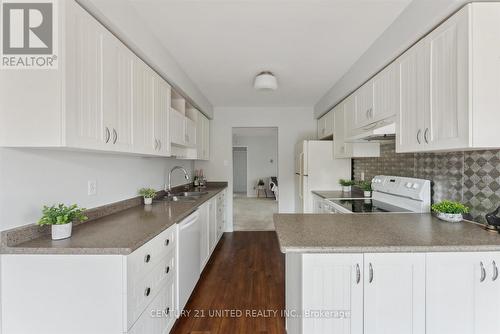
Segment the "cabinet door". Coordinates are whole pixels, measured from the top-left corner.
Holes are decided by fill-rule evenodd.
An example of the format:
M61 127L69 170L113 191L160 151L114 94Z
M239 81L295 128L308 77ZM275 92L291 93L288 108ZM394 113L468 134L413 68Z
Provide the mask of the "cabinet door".
M427 276L426 281L427 289L426 294L427 304L426 313L428 334L445 334L449 333L478 334L500 333L500 320L498 316L500 309L500 284L497 272L500 258L497 253L462 253L433 253L427 254Z
M325 311L324 316L304 316L303 321L302 333L328 334L326 333L347 334L363 333L363 280L362 276L363 254L303 254L303 299L302 310L307 311Z
M110 150L129 152L132 142L132 84L133 54L115 37L110 33L106 31L103 35L102 42L102 53L103 57L102 70L103 118L105 135L104 140Z
M469 28L467 11L462 10L449 19L430 34L429 39L431 54L431 121L424 131L424 141L429 142L432 149L438 150L470 147L469 138L469 126L468 85L469 81L468 70L468 40Z
M171 108L169 118L170 116L170 139L172 144L183 146L185 145L185 136L186 128L185 121L186 119L184 115Z
M213 198L209 201L209 245L210 251L211 253L214 249L216 245L217 233L217 217L216 204L216 200L217 199Z
M399 110L399 94L400 96L399 87L399 75L397 63L393 63L376 75L373 81L374 91L373 114L373 122L381 120L392 116L396 117L397 113Z
M204 159L204 125L205 127L204 121L204 117L202 113L198 111L198 115L196 125L196 135L198 139L196 144L197 154L197 159L202 160Z
M430 121L430 49L428 40L424 39L418 43L400 57L397 61L400 73L400 85L401 99L396 130L396 148L397 152L412 152L425 151L429 146L425 143L424 134L426 129Z
M153 86L154 86L153 112L154 116L154 136L156 151L161 155L166 156L170 155L169 119L170 93L170 86L160 77L156 74L154 74Z
M188 118L186 118L185 123L186 130L185 131L185 140L186 146L192 147L196 147L197 138L196 133L196 123L192 120Z
M66 140L68 146L90 149L101 149L104 145L104 130L102 122L102 113L101 68L102 63L101 40L103 29L92 17L79 6L68 6L68 30L67 35L72 37L66 40L67 46L67 58L72 60L67 62L66 67L67 94L66 105Z
M425 333L425 258L425 254L389 253L391 254L364 254L364 322L365 334L378 334Z
M200 253L200 273L202 272L205 266L208 261L210 253L210 234L209 236L210 228L210 207L209 202L204 203L199 209L200 216L199 220L200 220Z
M357 90L354 94L355 103L354 126L355 128L359 128L369 124L373 122L373 80L370 80Z
M346 129L345 114L344 107L345 103L341 103L333 109L334 121L334 127L333 150L333 156L335 159L344 158L351 158L350 154L349 145L345 141Z
M210 121L207 117L203 116L204 121L203 134L204 134L203 139L203 159L206 160L210 160Z
M156 153L157 144L154 139L154 123L153 102L154 98L153 93L153 71L144 63L139 59L135 59L134 61L132 93L133 97L133 151L139 153L152 154Z

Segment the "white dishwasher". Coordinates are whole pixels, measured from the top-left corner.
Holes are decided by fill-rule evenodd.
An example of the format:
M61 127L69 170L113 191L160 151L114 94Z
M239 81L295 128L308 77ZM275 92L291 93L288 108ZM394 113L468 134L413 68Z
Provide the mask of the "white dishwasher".
M177 308L179 312L183 310L200 276L200 235L201 231L200 227L199 214L198 210L197 210L178 224L177 234L177 286L178 296L177 294L178 308Z

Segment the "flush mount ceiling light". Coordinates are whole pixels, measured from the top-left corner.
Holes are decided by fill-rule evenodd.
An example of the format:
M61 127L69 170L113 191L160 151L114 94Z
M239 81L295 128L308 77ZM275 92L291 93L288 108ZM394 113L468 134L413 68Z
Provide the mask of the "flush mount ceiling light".
M255 90L275 90L279 87L278 86L277 80L273 73L269 71L264 71L260 73L255 77L254 86Z

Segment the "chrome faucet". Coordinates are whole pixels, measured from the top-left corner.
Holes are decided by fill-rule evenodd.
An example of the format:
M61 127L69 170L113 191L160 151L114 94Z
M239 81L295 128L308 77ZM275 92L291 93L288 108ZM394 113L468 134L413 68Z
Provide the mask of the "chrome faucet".
M190 178L188 173L186 169L180 166L176 166L172 168L168 174L168 182L165 188L165 192L169 195L171 194L171 178L172 172L178 169L182 170L184 172L184 176L186 180L189 180Z

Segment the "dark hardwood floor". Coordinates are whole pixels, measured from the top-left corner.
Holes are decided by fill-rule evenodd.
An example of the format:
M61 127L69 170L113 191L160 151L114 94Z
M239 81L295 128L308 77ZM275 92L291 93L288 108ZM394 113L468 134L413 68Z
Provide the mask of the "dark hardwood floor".
M177 334L235 334L239 333L280 334L285 334L285 321L280 312L285 308L284 265L284 255L280 252L275 232L235 232L225 234L215 250L186 306L187 314L179 318L171 332Z

